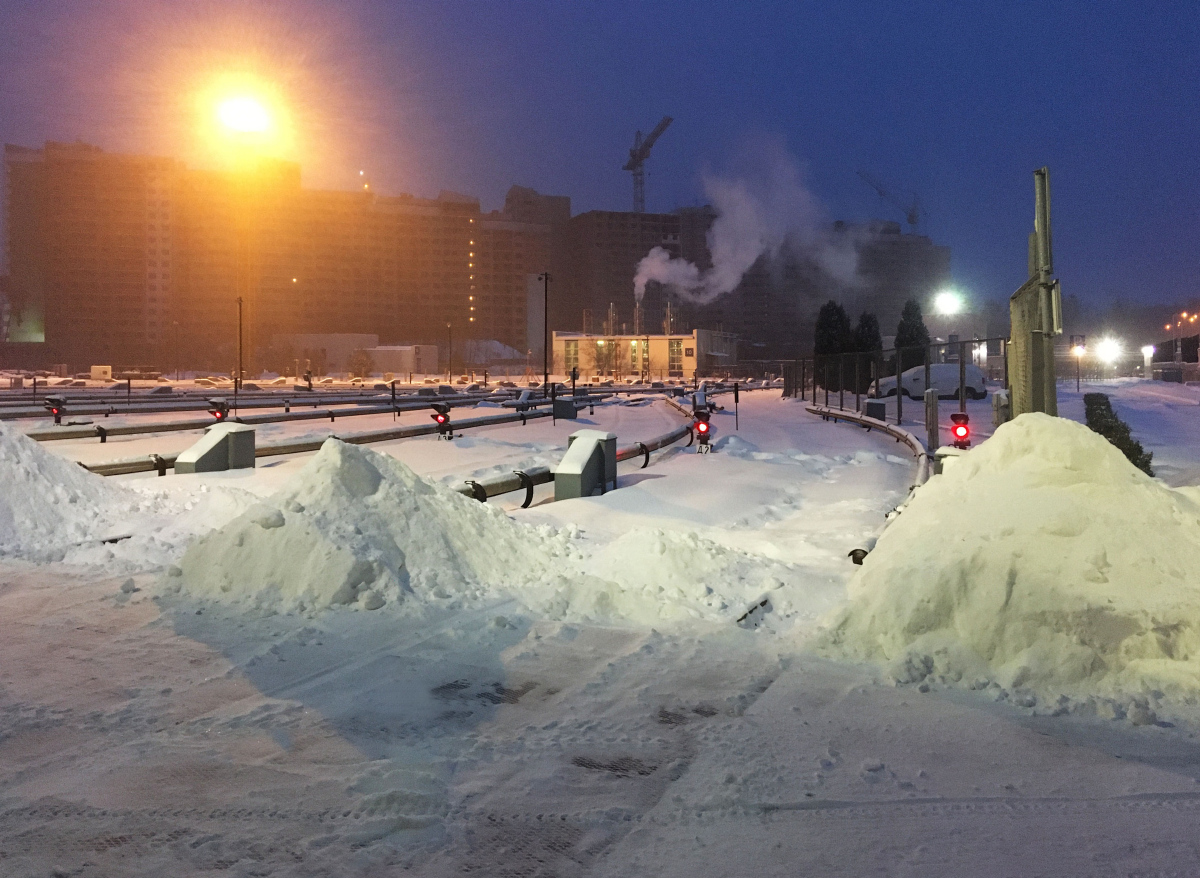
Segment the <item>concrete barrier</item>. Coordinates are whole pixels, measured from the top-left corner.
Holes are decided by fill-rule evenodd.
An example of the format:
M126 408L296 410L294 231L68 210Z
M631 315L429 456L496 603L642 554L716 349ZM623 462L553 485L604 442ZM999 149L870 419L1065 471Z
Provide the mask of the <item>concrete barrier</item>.
M591 496L597 487L606 492L610 481L615 488L617 476L616 434L597 430L586 429L577 431L570 436L568 450L554 473L555 501Z
M174 468L176 473L190 473L222 471L232 469L255 467L255 429L249 425L225 422L208 427L205 436L175 459Z

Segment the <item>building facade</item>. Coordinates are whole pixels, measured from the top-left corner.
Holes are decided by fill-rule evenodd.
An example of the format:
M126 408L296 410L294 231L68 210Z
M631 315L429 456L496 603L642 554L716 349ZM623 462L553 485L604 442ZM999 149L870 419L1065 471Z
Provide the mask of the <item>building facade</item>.
M737 365L737 338L731 334L707 330L693 330L689 333L631 335L627 334L600 335L571 332L554 332L552 374L568 376L577 368L582 383L611 379L617 381L629 379L644 381L723 375L726 369Z
M110 154L90 145L47 143L41 150L6 145L8 258L5 349L32 364L66 362L81 370L93 362L230 371L236 366L240 335L246 370L294 368L286 351L272 347L273 336L320 333L375 333L384 344L441 342L450 334L459 340L495 340L524 353L529 343L525 310L528 275L548 265L553 226L562 232L570 201L525 190L515 192L516 217L503 212L482 213L477 199L445 191L434 199L303 189L297 165L267 160L239 173L190 169L170 159Z

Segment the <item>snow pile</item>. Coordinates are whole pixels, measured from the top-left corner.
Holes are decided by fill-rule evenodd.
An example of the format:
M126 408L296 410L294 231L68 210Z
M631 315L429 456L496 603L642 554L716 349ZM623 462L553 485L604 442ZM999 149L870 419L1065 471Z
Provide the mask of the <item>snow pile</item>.
M751 606L759 606L756 626L782 624L798 613L782 589L796 577L788 565L720 545L693 534L638 529L588 554L570 540L574 533L512 522L497 506L480 503L418 475L394 458L331 439L288 487L195 542L180 561L181 586L193 596L268 609L310 613L341 605L373 610L388 605L407 613L428 605L460 607L512 600L530 615L557 620L651 625L692 620L736 622Z
M887 661L898 682L941 681L1012 694L1025 706L1056 704L1060 710L1087 705L1151 721L1156 698L1180 704L1200 697L1200 582L1191 570L1200 553L1200 504L1137 471L1110 443L1078 423L1031 413L999 428L992 438L920 490L904 512L881 537L850 586L851 601L826 635L825 649L860 658Z
M117 522L136 505L137 499L131 492L45 450L37 442L0 423L0 556L14 556L36 560L60 560L68 547L114 535Z
M530 604L551 619L607 623L622 622L649 625L690 620L735 621L765 597L771 598L759 614L764 620L770 607L770 623L779 624L794 613L782 589L796 578L789 565L720 545L691 532L652 530L633 530L602 547L582 562L580 574L548 582L548 587L532 591L529 597Z
M566 541L549 530L517 525L495 507L482 504L422 478L394 458L330 438L291 485L190 546L180 563L184 586L195 595L285 610L309 611L350 603L370 610L414 596L421 601L463 599L542 575L553 556L563 552Z

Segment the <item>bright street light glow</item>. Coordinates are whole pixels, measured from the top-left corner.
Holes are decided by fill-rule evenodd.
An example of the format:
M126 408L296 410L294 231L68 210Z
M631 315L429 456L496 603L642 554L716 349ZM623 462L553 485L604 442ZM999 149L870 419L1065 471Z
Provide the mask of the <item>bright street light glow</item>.
M1086 348L1082 345L1077 345L1071 348L1071 353L1078 358L1083 357L1086 353Z
M1098 343L1096 352L1099 359L1106 364L1112 364L1122 355L1122 345L1119 340L1111 338L1105 338Z
M959 313L962 308L962 299L958 294L952 291L943 291L935 296L934 304L936 313L943 315L951 315Z
M1146 345L1141 348L1141 352L1144 357L1150 357L1154 354L1156 350L1155 346L1151 345Z
M271 125L270 115L264 105L254 97L240 96L223 100L218 107L218 117L224 126L234 131L246 133L264 133Z

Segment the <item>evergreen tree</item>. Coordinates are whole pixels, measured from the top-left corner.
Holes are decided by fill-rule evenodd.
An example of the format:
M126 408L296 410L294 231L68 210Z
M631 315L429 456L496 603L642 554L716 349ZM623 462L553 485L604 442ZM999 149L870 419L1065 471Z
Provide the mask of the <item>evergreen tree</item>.
M831 300L820 308L816 322L814 344L814 362L816 383L825 386L826 366L829 373L829 390L839 389L838 372L840 355L852 350L854 338L850 319L844 308L837 302Z
M879 354L882 350L882 339L877 316L870 312L862 312L853 333L853 349L863 355L858 358L858 368L856 372L859 384L857 391L864 394L871 384L871 364L875 362L877 369L882 366Z
M862 312L853 333L853 349L862 352L877 352L882 350L882 338L878 320L875 314L868 312Z
M924 364L930 339L929 333L924 323L920 305L916 299L909 299L903 307L895 339L895 348L921 348L921 350L904 351L902 369Z

